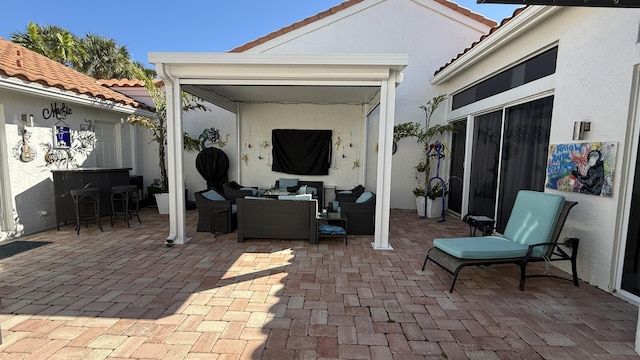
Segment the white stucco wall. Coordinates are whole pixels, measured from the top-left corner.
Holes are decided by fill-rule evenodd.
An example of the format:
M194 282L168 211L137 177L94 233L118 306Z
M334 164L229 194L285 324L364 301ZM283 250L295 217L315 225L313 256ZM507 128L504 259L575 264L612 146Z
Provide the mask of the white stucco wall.
M7 164L10 174L3 174L9 180L11 199L7 199L12 203L14 212L13 217L16 223L15 229L3 229L0 238L29 234L56 227L56 223L52 176L51 170L58 168L55 164L47 164L45 156L53 140L52 128L59 121L53 117L47 118L43 115L43 109L49 110L54 102L60 109L63 103L72 110L63 121L73 130L80 130L81 125L88 125L85 120L93 120L105 127L111 127L114 133L126 139L131 138L129 126L120 125L120 119L127 116L120 113L85 106L53 98L29 96L25 94L1 90L0 97L4 110L4 127L6 147L2 150L3 157ZM29 146L34 155L34 160L27 162L20 161L19 150L22 143L22 131L25 125L20 119L20 114L34 114L34 126L26 128L29 134ZM117 147L117 167L131 167L131 143L118 140ZM89 153L85 154L77 153L74 159L79 166L86 167L96 166L95 154Z
M284 177L296 177L302 180L323 181L325 186L337 186L343 189L352 187L358 184L364 183L363 166L354 168L354 161L359 161L361 165L366 154L364 129L365 113L363 106L359 105L285 104L242 104L241 109L241 153L248 155L249 159L247 163L241 161L240 169L243 185L266 187L273 186L277 178ZM271 154L272 148L271 129L309 129L332 130L334 144L332 148L332 163L328 176L301 176L271 171ZM263 149L258 145L265 140L269 143L269 147ZM338 138L342 139L339 145L335 144ZM375 152L375 148L368 148ZM261 154L263 159L258 159Z
M625 156L636 152L626 143L628 132L632 131L630 115L633 73L634 68L640 61L638 42L638 26L640 22L640 10L575 7L567 7L560 10L499 49L442 85L443 90L449 93L457 91L477 81L497 72L550 45L559 44L556 74L453 111L447 115L449 120L459 119L469 114L476 114L548 94L554 94L554 103L550 144L572 143L573 121L591 121L591 130L585 134L585 142L600 141L616 141L618 145L613 198L607 198L577 193L557 192L568 199L580 202L569 216L562 235L581 238L578 262L578 273L581 279L606 290L612 290L617 287L615 274L618 255L618 246L626 241L626 234L617 232L623 220L625 202L623 192L630 169L623 168Z
M439 94L438 90L428 84L433 72L490 29L486 26L434 1L410 0L386 0L381 1L366 1L343 10L332 16L314 22L304 27L283 35L246 51L246 53L384 53L409 54L409 65L404 71L404 81L397 89L396 100L396 124L411 121L424 121L424 114L419 107L433 97ZM393 173L391 195L391 208L415 208L415 198L411 191L415 186L413 167L421 150L414 141L404 141L393 159ZM372 175L376 173L376 151L366 151L366 173ZM370 127L369 138L377 140L377 127ZM432 125L445 119L433 117ZM376 141L372 140L371 146L375 146ZM375 183L367 187L374 189ZM376 122L375 117L370 123Z
M206 103L210 111L202 111L198 110L190 111L184 114L183 130L193 138L197 138L206 129L213 127L220 130L221 137L227 141L226 146L220 148L229 156L230 163L229 174L229 180L237 180L237 172L240 160L238 154L238 147L236 123L236 115L230 112ZM157 149L157 143L151 142L151 133L145 129L140 129L142 144L147 144L142 151L142 173L146 189L154 180L160 178L159 164ZM184 151L184 165L185 183L188 190L188 200L194 200L193 193L200 190L206 189L206 182L195 168L195 161L198 151Z

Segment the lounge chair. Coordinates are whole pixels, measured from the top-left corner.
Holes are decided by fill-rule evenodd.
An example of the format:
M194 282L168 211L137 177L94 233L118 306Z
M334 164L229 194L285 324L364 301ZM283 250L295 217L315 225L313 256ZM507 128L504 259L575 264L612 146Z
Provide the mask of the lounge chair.
M428 260L430 260L454 276L449 290L452 292L459 273L462 268L469 266L504 264L516 264L520 266L520 291L524 290L525 278L530 277L548 276L573 281L574 285L579 286L578 281L576 263L579 239L575 238L569 238L558 244L559 236L569 211L578 202L566 201L563 196L527 190L521 190L518 194L503 236L490 236L434 239L432 248L427 252L422 268L423 271ZM546 262L566 260L571 261L572 273L572 279L546 274L538 274L526 275L526 267L529 262ZM565 246L571 249L570 255L559 246Z

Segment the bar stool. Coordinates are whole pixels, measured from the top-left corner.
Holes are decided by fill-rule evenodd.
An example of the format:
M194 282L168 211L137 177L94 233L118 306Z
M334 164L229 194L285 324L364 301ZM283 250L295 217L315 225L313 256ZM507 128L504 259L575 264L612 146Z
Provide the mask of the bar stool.
M104 231L101 225L99 212L100 206L100 199L99 188L94 188L90 187L88 188L74 189L70 190L70 194L73 200L76 219L76 227L77 235L79 235L82 219L86 224L90 220L95 220L97 223L101 231ZM93 214L86 214L86 212L93 207Z
M112 211L111 216L111 226L113 226L115 218L119 216L123 216L128 227L130 227L129 219L134 215L138 218L139 223L141 223L139 215L139 202L138 189L137 185L119 185L111 187L111 207Z

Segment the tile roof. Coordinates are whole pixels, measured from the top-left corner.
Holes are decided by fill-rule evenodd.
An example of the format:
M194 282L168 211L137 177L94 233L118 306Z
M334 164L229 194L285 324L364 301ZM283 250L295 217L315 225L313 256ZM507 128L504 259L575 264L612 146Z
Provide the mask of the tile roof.
M145 83L141 80L135 79L99 79L98 82L100 85L108 87L145 87ZM159 79L154 79L153 82L158 86L164 86L164 82Z
M317 14L270 33L257 39L228 51L234 53L240 53L264 43L309 24L327 17L364 1L365 0L349 0ZM481 15L470 11L470 10L460 6L453 2L446 0L432 0L450 8L472 19L492 27L496 26L496 22Z
M522 12L527 6L526 6L515 9L512 15L502 20L499 25L492 27L489 33L482 35L479 40L476 41L466 48L455 57L435 71L434 76L436 75L452 64L458 59L468 52L496 31L502 27L516 16Z
M66 66L0 37L0 75L19 78L23 80L33 82L67 91L102 99L134 107L139 107L144 105L127 96L101 85L99 81L93 78L76 71Z

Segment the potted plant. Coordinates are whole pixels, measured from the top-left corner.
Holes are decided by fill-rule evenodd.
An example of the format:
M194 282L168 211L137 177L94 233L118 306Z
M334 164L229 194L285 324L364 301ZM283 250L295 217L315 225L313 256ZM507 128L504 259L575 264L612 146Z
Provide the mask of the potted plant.
M430 159L427 155L433 139L437 136L441 136L447 132L455 130L454 126L449 124L445 125L430 125L431 118L436 110L446 99L446 95L438 95L427 102L427 104L420 106L425 114L425 123L413 122L402 123L394 126L394 142L410 137L416 138L416 142L421 145L421 154L418 163L414 166L415 174L415 178L418 185L412 192L416 197L416 205L418 212L418 216L422 217L426 216L425 211L425 202L428 198L432 200L436 199L426 195L431 194L436 197L437 188L436 185L427 190L431 173ZM440 184L440 193L442 193L442 184Z
M448 193L448 188L447 183L445 183L436 179L433 181L433 185L429 187L425 194L424 198L426 198L425 216L429 218L433 218L438 217L442 215L443 205L443 199Z
M158 155L160 174L159 181L148 187L148 197L154 195L157 203L159 198L164 197L168 203L168 179L165 159L166 155L167 128L166 95L160 86L151 75L147 74L143 69L136 67L135 73L139 79L143 81L149 93L154 104L155 110L157 115L157 119L151 119L143 116L135 115L128 116L128 122L133 125L138 125L144 127L152 132L152 140L158 144ZM196 110L208 111L209 110L204 104L201 99L182 91L182 112ZM184 136L184 149L188 151L200 150L200 141L191 137L185 131ZM160 205L158 208L161 211Z

